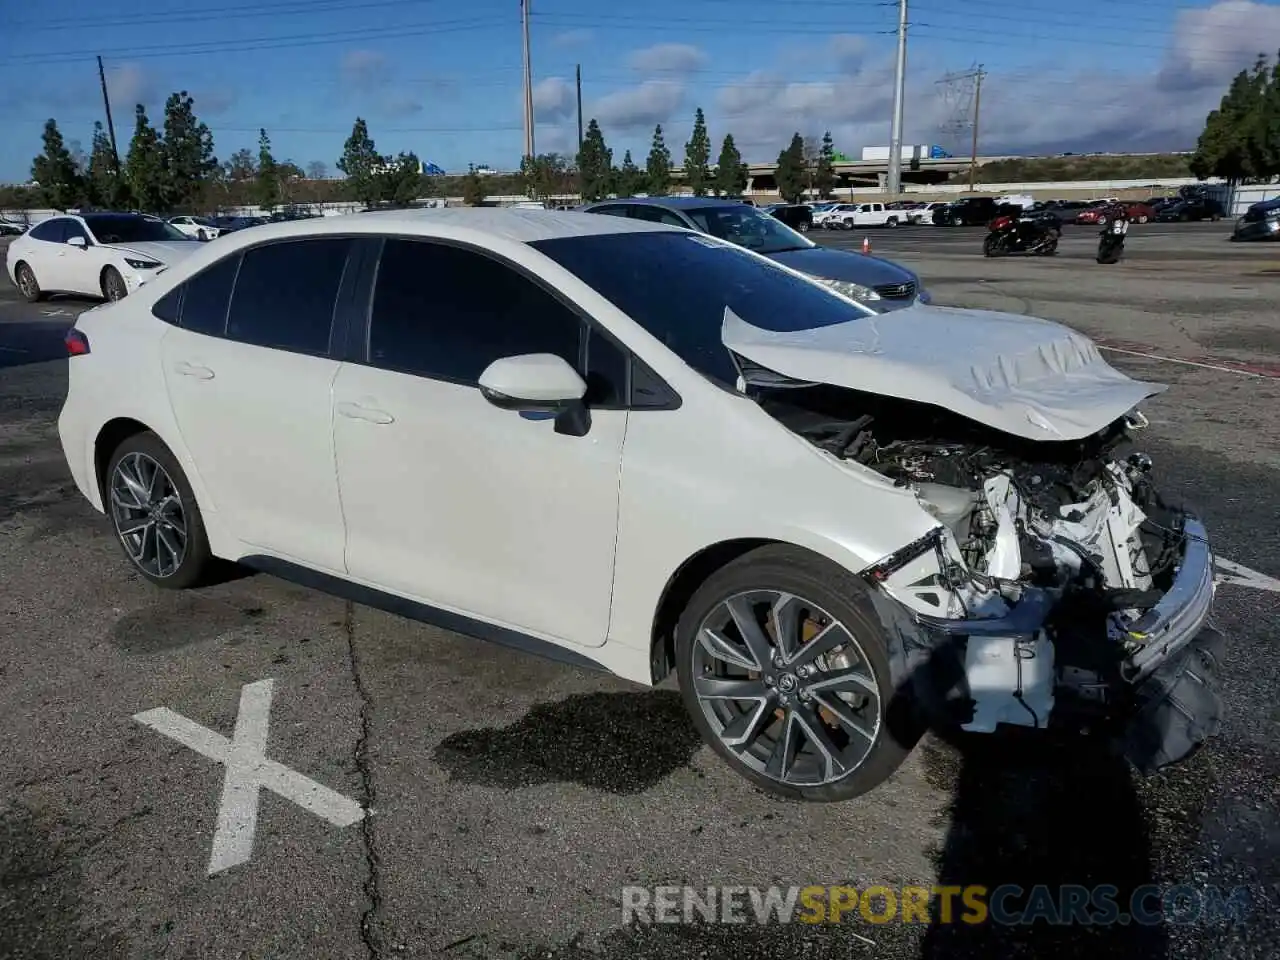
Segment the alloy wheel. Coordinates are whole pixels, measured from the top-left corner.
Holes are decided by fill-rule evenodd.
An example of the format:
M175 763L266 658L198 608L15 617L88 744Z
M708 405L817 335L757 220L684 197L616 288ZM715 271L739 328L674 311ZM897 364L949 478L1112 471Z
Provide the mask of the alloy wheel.
M713 734L750 769L787 786L821 786L847 777L867 759L880 734L881 702L875 670L851 630L816 604L799 596L779 591L759 590L730 596L712 609L699 626L691 663L694 693Z
M24 264L17 272L17 281L20 292L28 299L32 298L37 295L38 289L34 275L30 267Z
M122 278L118 273L113 270L109 270L105 279L106 296L109 301L114 302L121 300L127 295L127 289Z
M144 453L132 451L118 461L110 478L109 493L111 515L117 533L134 563L147 574L158 579L170 577L180 569L186 556L188 539L187 519L180 492L171 477L156 460Z

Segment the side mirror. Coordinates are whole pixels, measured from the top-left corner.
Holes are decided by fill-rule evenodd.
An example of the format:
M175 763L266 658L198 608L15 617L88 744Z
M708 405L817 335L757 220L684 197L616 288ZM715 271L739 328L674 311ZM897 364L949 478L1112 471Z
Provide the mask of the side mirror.
M590 423L584 401L587 384L574 368L561 357L551 354L526 354L500 358L489 365L478 380L483 397L496 407L525 414L540 414L557 418L556 432L584 435Z
M84 237L78 236L74 236L67 239L66 244L82 249L87 249L87 243Z

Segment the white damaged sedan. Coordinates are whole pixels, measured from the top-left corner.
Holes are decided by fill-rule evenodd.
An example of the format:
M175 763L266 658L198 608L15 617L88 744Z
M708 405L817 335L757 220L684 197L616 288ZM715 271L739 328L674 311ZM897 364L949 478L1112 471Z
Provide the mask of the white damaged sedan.
M159 587L191 587L228 559L485 639L537 651L652 686L675 674L694 726L728 765L764 789L801 800L847 800L884 782L912 749L925 723L989 734L1008 726L1085 732L1147 771L1184 759L1216 733L1221 707L1214 680L1224 642L1209 624L1213 561L1202 522L1159 497L1148 457L1120 449L1145 422L1135 407L1164 387L1132 380L1107 364L1087 338L1047 320L919 305L881 316L791 269L725 241L645 221L546 211L449 209L376 213L265 226L206 245L126 300L83 314L68 335L70 385L58 429L78 489L109 518L130 565Z

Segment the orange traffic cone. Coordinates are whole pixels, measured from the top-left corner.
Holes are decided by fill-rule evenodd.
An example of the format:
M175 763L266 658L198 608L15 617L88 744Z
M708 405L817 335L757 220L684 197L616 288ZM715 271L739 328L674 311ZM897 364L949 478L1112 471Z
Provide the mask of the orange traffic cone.
M864 237L862 244L862 254L870 254L872 250L870 241L869 237Z

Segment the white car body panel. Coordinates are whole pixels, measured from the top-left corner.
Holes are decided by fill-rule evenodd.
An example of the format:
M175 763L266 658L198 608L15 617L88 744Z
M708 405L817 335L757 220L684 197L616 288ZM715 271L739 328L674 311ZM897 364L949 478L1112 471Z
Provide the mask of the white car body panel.
M212 506L248 546L332 572L343 572L343 525L332 451L331 386L340 366L338 361L252 346L169 326L162 340L163 373L178 430L188 448L196 452L195 461Z
M1138 403L1167 389L1165 385L1134 380L1107 364L1091 340L1061 324L1018 315L919 304L894 312L890 318L873 317L794 333L779 333L757 329L727 310L721 338L729 349L771 370L799 380L829 384L939 406L1012 434L1035 440L1075 440L1094 434L1134 408Z

